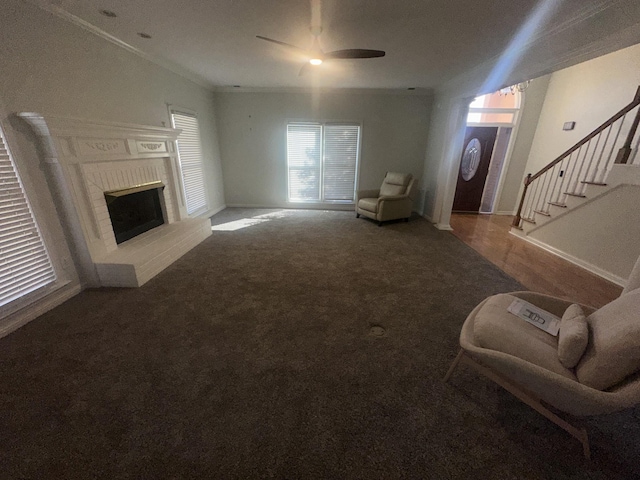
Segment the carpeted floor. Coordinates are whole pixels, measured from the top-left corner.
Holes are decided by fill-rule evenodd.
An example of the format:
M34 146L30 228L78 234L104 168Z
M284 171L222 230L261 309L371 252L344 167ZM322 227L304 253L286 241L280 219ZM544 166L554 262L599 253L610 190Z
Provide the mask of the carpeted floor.
M219 231L140 289L106 289L86 291L0 341L0 475L4 478L259 478L582 479L618 479L640 477L640 430L638 409L587 421L592 439L594 462L586 464L577 441L498 387L463 367L446 386L441 380L456 353L459 329L469 311L487 295L521 288L517 283L447 232L440 232L421 218L382 227L348 212L227 209L213 218L214 225L257 216L252 226L232 231ZM370 336L371 326L383 326L385 336Z

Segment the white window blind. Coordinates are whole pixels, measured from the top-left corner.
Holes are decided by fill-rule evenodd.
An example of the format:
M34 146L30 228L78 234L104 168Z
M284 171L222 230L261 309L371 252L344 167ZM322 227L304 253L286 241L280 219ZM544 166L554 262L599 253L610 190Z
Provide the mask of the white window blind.
M324 139L324 200L334 200L353 201L354 197L359 138L360 127L356 125L326 125Z
M287 147L289 178L289 199L295 201L320 200L321 154L321 145L322 129L321 125L305 124L289 124L287 128Z
M207 207L207 198L204 179L201 140L197 117L183 112L172 111L172 120L174 128L182 130L177 140L178 152L182 174L183 184L187 207L187 212L190 214Z
M357 172L360 125L305 123L288 123L287 128L287 157L288 165L289 201L300 202L354 202L355 186Z
M56 279L54 270L36 223L24 190L3 135L0 129L0 307L9 303L52 282Z

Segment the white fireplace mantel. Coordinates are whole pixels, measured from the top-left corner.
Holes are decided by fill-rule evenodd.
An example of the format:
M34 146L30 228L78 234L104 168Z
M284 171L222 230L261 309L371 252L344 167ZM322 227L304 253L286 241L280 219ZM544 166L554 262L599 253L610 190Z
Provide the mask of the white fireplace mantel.
M190 219L187 214L181 179L176 143L180 131L170 128L94 121L21 112L19 116L29 123L40 139L49 182L60 205L64 223L71 237L81 276L86 286L140 286L205 238L211 233L209 219ZM104 195L105 191L127 188L159 180L164 184L165 224L119 245L116 242Z

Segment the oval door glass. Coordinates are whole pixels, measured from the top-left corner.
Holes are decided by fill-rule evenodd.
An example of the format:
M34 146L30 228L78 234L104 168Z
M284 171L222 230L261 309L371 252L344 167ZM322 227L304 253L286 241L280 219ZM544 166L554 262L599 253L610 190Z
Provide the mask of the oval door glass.
M461 164L461 175L464 180L467 181L471 180L476 174L480 161L481 155L481 146L480 142L477 138L473 138L467 145L464 152Z

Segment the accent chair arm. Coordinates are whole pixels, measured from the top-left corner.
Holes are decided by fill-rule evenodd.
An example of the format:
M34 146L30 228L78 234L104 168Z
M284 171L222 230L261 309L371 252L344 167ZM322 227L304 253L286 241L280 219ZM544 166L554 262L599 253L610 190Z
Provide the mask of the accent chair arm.
M377 203L377 219L380 221L384 221L393 219L406 218L410 217L412 208L412 200L406 195L395 195L393 196L387 196L379 197Z
M398 195L382 196L378 197L378 204L382 201L395 201L407 199L410 198L405 194L401 194L403 195Z
M356 205L360 199L363 198L378 198L379 196L380 190L378 189L371 189L367 190L360 190L356 192Z

